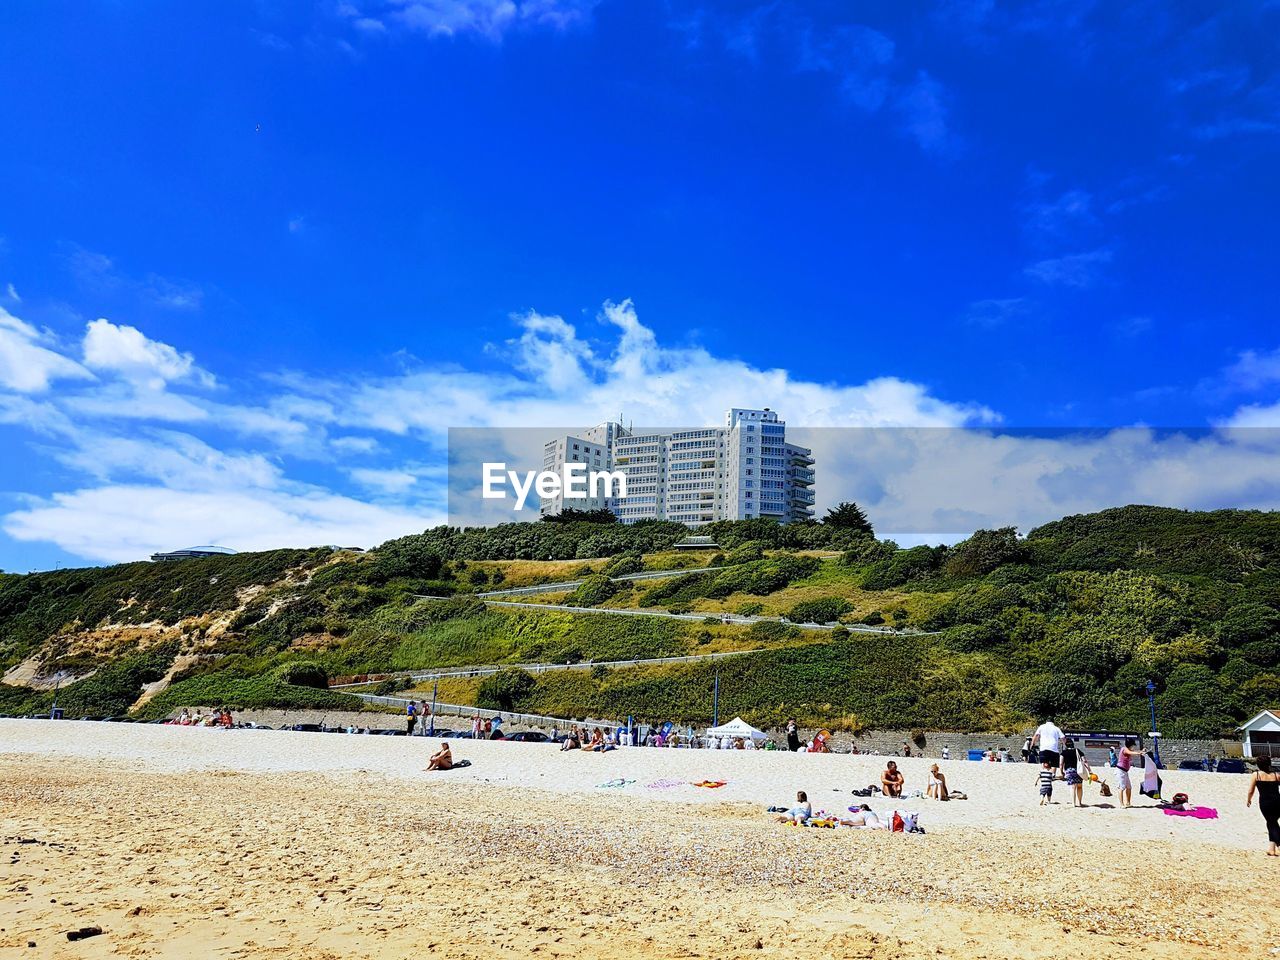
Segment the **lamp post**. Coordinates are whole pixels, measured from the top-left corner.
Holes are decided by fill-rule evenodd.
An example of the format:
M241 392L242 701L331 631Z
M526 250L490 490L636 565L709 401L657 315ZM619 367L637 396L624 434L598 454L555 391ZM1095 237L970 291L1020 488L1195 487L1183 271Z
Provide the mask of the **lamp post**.
M1156 709L1155 708L1154 695L1156 687L1153 681L1148 680L1146 687L1146 691L1148 695L1151 715L1151 730L1150 735L1153 742L1153 758L1158 769L1161 765L1159 747L1159 743L1160 735L1157 729Z
M434 679L433 688L433 693L428 736L434 736L434 722L436 713L437 703L438 686L439 678Z
M50 714L50 719L58 719L57 695L60 683L63 675L63 671L58 671L55 675L55 685L53 693L53 697Z

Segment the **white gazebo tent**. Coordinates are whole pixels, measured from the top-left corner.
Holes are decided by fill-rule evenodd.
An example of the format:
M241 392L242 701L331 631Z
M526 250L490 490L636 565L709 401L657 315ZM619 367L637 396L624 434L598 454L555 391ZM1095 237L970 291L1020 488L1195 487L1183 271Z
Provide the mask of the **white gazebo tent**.
M1280 708L1264 710L1239 728L1244 733L1243 752L1245 757L1256 757L1266 755L1280 759Z
M739 717L735 717L732 721L706 730L705 736L709 738L749 738L753 740L768 740L768 735L750 725Z

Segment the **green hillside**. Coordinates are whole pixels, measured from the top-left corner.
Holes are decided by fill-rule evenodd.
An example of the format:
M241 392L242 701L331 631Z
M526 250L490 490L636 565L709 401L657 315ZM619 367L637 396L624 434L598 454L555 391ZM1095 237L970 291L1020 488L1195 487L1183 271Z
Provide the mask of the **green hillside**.
M1260 707L1280 702L1280 514L1242 511L1194 512L1135 506L1054 521L1019 539L1011 529L979 532L955 547L901 549L853 529L820 523L786 526L753 520L704 526L722 550L690 556L669 549L689 531L670 523L541 522L462 531L443 527L391 541L368 553L284 550L164 564L143 563L0 577L0 713L21 714L48 708L50 677L63 676L59 702L75 713L157 715L182 705L337 707L353 701L320 688L327 677L453 665L618 660L761 648L769 651L719 662L722 710L767 725L790 716L839 728L906 727L983 730L1013 728L1042 713L1066 722L1145 729L1145 682L1154 680L1163 728L1171 735L1217 735ZM699 663L661 668L578 671L521 678L502 695L502 706L559 715L636 716L703 722L709 717L713 665ZM488 607L471 595L484 589L585 578L578 588L520 599L596 608L594 613ZM724 624L726 612L927 632L888 636L827 629L802 631L782 623ZM609 580L622 573L706 565L715 570L634 583ZM706 621L613 615L617 608L708 614ZM454 682L450 694L473 703L495 696L480 685Z

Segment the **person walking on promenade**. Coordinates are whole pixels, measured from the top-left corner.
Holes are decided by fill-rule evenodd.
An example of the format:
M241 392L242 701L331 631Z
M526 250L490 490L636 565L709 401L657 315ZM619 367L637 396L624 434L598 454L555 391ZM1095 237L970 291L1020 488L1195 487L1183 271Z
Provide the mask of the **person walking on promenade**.
M1267 827L1269 843L1268 856L1280 856L1280 775L1272 769L1272 762L1269 756L1257 757L1257 771L1252 775L1246 800L1246 806L1251 806L1255 792L1258 796L1258 805Z

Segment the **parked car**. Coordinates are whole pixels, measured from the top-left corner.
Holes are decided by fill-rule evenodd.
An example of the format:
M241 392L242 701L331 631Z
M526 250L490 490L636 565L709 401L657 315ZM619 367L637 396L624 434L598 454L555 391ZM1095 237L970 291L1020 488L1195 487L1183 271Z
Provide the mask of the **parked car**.
M1216 767L1216 772L1221 773L1238 773L1242 774L1246 772L1245 764L1243 760L1235 758L1224 758L1218 760Z
M521 731L506 736L505 739L509 741L522 742L537 742L541 743L550 742L550 737L546 734L536 731Z
M1198 771L1202 772L1206 770L1204 762L1200 760L1184 759L1178 765L1178 770L1183 771Z

